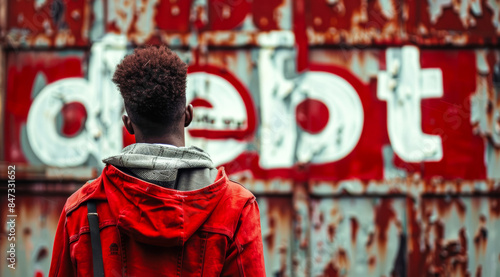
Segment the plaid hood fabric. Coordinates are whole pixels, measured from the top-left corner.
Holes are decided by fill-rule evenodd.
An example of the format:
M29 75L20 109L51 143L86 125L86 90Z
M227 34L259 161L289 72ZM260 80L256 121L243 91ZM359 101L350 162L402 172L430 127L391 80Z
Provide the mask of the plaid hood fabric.
M214 165L209 155L201 149L194 147L175 147L159 144L137 143L125 147L120 154L103 159L104 163L110 164L119 168L125 168L131 171L134 175L143 180L155 183L164 183L168 184L176 181L178 170L183 169L213 169Z

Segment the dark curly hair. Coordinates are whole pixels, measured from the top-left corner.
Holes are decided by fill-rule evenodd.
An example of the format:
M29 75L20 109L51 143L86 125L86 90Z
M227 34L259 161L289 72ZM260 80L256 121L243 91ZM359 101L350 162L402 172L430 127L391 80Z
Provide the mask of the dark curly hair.
M178 122L183 114L186 103L186 94L185 96L186 85L187 65L170 49L163 45L161 46L148 46L140 48L136 48L133 53L125 57L117 67L112 80L117 86L124 100L126 110L132 122L141 126L154 124L169 127L173 123Z

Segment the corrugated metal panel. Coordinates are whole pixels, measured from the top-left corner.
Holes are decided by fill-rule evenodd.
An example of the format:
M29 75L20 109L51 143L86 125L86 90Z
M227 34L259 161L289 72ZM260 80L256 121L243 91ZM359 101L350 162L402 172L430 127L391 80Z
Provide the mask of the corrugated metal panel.
M16 199L16 211L17 215L16 220L16 255L17 259L15 271L7 267L7 252L9 243L6 238L8 233L7 224L2 224L1 234L3 239L1 244L3 251L0 252L0 258L4 261L0 269L2 276L17 276L21 277L34 276L48 276L48 271L52 254L52 247L59 217L67 197L65 196L32 196L24 195ZM8 209L1 209L0 219L5 223L7 220L7 215ZM5 196L0 199L1 207L6 207L8 202Z
M266 196L258 197L258 203L262 219L261 222L262 235L264 243L264 255L267 275L272 276L292 276L292 257L293 225L293 205L291 199L287 197Z
M311 216L311 242L310 246L311 272L309 276L405 276L408 267L406 259L406 242L407 236L405 206L405 198L379 198L347 197L332 199L318 199L311 202L312 209Z

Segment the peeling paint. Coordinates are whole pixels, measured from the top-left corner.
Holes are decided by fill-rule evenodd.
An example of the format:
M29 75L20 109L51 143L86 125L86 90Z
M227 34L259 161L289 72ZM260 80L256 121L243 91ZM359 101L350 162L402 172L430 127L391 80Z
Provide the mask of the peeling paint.
M409 276L420 276L428 274L442 275L446 273L452 273L458 276L470 276L479 272L485 276L497 276L500 272L500 268L491 265L495 264L491 258L498 256L499 249L498 240L489 241L490 238L494 238L499 229L500 220L490 215L488 205L496 198L482 197L474 197L470 198L453 198L448 200L439 198L422 198L422 222L415 221L414 215L409 218L417 229L415 235L423 234L422 247L410 249L410 256L409 263L415 270L409 271ZM439 208L446 204L449 200L460 204L445 209ZM477 226L473 230L467 226Z
M476 53L476 64L478 72L476 79L476 91L471 96L471 123L475 127L474 131L486 139L487 146L485 155L488 163L492 167L488 171L488 177L493 178L500 178L500 171L493 169L500 167L500 86L497 85L494 80L498 80L500 75L500 51L477 50Z
M389 0L371 1L362 0L359 4L350 1L345 3L341 1L330 4L321 1L309 3L309 11L307 32L309 44L316 45L329 44L352 45L383 44L398 43L401 39L400 31L402 27L399 21L401 11L398 2Z
M154 23L151 19L155 18L156 12L155 6L158 4L158 0L140 1L119 0L107 1L107 24L110 25L110 29L118 34L126 34L130 39L139 43L144 43L150 38L153 33L155 27Z
M292 204L289 198L265 197L258 198L259 209L264 220L261 221L261 229L265 247L264 252L266 267L266 275L271 276L292 276L291 260L292 226L293 213Z
M43 272L49 267L52 254L52 247L55 233L60 214L67 197L55 196L44 197L30 196L25 196L16 200L16 210L19 218L24 218L16 222L16 252L17 264L22 266L16 267L16 273L21 273L16 276L34 276L37 271ZM12 276L12 269L2 265L0 272L1 276ZM0 219L5 222L7 221L7 209L2 209L0 215ZM0 243L1 247L6 248L8 243L7 239L2 239ZM7 234L7 225L4 225L0 231L3 236ZM0 258L4 260L7 258L5 250L0 253ZM0 205L7 205L6 198L0 200Z
M8 37L8 42L11 47L44 47L83 46L88 45L89 41L88 32L91 27L92 9L90 0L74 1L52 0L34 1L19 0L21 1L9 1L7 21ZM25 3L30 1L32 5Z
M302 184L297 184L294 188L293 201L294 221L293 230L294 238L292 245L292 268L294 275L305 276L310 275L308 274L309 268L309 253L308 249L313 242L310 240L309 219L309 202L306 187Z
M494 45L498 44L499 34L499 10L500 6L498 1L459 0L441 0L415 1L411 0L406 4L409 11L413 11L406 20L410 39L420 44L431 45L452 45L463 46L469 44L490 45Z
M396 0L378 0L378 4L380 5L380 10L383 15L388 19L392 19L396 17L398 15L398 11L396 9Z
M487 5L493 12L492 19L492 23L494 27L496 27L497 36L498 35L500 35L500 3L497 1L493 0L489 0L487 1Z
M474 20L471 16L480 16L483 14L482 7L479 0L462 0L458 1L448 0L428 0L430 11L431 23L435 24L439 18L443 13L443 9L450 7L458 14L462 23L465 28L467 28L471 25L474 25Z
M404 206L405 202L401 199L345 198L347 199L328 199L312 200L312 208L311 221L312 226L311 243L312 276L333 276L334 272L338 276L391 276L401 242L400 237L402 230L401 226L404 216Z

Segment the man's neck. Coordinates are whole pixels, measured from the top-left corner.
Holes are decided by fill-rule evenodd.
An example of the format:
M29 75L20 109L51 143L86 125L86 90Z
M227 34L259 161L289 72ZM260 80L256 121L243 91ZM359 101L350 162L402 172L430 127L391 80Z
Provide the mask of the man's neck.
M140 143L161 144L165 144L174 146L179 147L184 147L185 145L184 137L183 136L181 137L168 135L160 137L144 137L140 135L136 134L136 143Z

